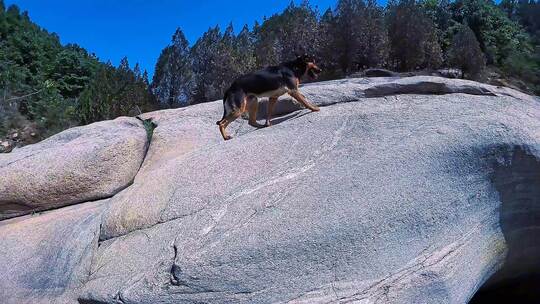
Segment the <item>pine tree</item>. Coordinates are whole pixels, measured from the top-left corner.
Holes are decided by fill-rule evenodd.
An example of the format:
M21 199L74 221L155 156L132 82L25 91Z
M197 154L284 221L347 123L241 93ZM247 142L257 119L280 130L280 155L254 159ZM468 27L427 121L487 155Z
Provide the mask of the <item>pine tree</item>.
M279 27L278 36L279 44L284 47L280 47L279 60L281 62L293 59L295 56L307 53L313 54L318 46L317 25L318 27L317 14L309 5L309 1L303 1L300 6L296 6L293 1L278 17Z
M443 54L436 31L431 30L427 34L426 39L424 43L424 62L422 67L432 70L439 68L443 63Z
M537 47L537 49L540 44L540 1L529 0L531 1L521 0L516 6L515 17L524 28L531 36Z
M275 15L267 19L265 19L261 26L256 21L253 32L256 37L255 48L255 52L256 62L258 67L263 67L272 65L276 65L280 62L283 45L279 39L280 23L279 15Z
M249 29L247 25L244 25L242 29L237 36L234 42L235 56L235 63L237 70L239 74L243 74L247 73L256 69L255 46L255 38L253 33Z
M152 83L150 87L158 102L162 105L168 104L169 99L170 85L170 78L171 76L169 70L169 58L173 48L169 45L164 48L159 56L154 69L154 73Z
M153 93L161 104L170 107L184 106L189 104L194 84L192 60L190 52L189 44L182 31L178 28L172 38L171 45L166 47L162 52L157 62L151 88Z
M139 63L135 63L137 64L135 65L133 71L135 75L136 80L138 81L142 80L142 76L140 67Z
M338 72L338 65L335 46L336 28L335 23L336 21L332 10L329 7L322 16L318 28L319 46L316 53L318 61L318 65L326 72L321 77L333 78L337 78L341 75Z
M83 124L87 124L93 122L109 118L111 113L109 111L112 100L112 93L114 84L113 75L114 67L108 63L107 65L101 66L94 75L88 87L82 92L77 105L77 112L79 121Z
M424 0L421 4L427 17L429 17L432 21L435 26L436 30L435 34L440 47L444 54L450 46L451 42L451 31L449 30L453 23L456 23L452 19L452 14L450 8L450 4L449 0Z
M222 41L222 37L218 26L217 26L206 31L201 38L199 38L191 50L191 54L193 61L193 68L195 83L195 88L192 96L193 98L193 103L197 103L211 101L222 97L222 92L223 88L220 87L218 70L221 63L219 62L220 46Z
M479 77L485 65L484 57L479 44L473 31L466 25L461 25L458 32L453 38L451 47L449 51L449 63L453 66L461 69L462 73L462 78L466 75L470 78L474 79Z
M360 48L363 47L362 34L366 32L366 25L364 17L365 9L365 3L361 0L339 0L336 7L335 14L335 32L334 45L337 55L337 63L343 73L346 74L359 68L359 65L357 59Z
M150 86L148 73L146 69L145 69L142 75L142 80L145 85L145 86L149 88Z
M357 53L357 61L360 66L375 67L385 65L388 54L388 40L384 17L384 9L378 6L375 0L367 0L364 16L365 31L361 35L359 51Z
M5 8L3 0L0 0L0 41L2 41L5 39L6 39L8 29L8 25L7 20L5 16Z
M56 57L52 63L52 67L48 78L53 80L62 96L69 98L77 98L89 82L95 70L98 63L82 48L76 45L69 45L57 54Z
M215 65L216 81L215 85L217 89L218 87L220 98L231 81L241 74L240 69L241 71L240 63L237 57L236 40L232 23L229 23L220 41L217 46L216 63L220 63Z
M405 71L437 65L439 58L442 58L440 46L437 45L436 30L434 23L426 14L422 6L417 3L416 0L401 0L397 3L390 3L388 10L388 33L390 45L390 57L396 67L400 70Z

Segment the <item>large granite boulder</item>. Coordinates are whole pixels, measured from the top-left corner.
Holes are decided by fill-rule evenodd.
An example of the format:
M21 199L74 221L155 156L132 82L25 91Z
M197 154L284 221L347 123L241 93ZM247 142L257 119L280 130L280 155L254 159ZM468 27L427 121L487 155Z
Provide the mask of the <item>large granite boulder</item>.
M0 155L0 219L8 218L39 211L110 197L129 185L137 173L144 158L147 145L147 135L142 123L135 119L123 117L115 120L100 122L85 126L69 129L36 144L17 149L10 153Z
M465 303L494 270L503 266L506 250L505 236L500 227L500 195L492 180L497 167L511 164L513 155L523 153L537 160L540 140L540 105L534 98L510 90L459 80L448 80L432 77L418 77L391 81L358 79L307 85L304 90L309 99L325 108L319 113L299 112L279 119L275 127L247 132L228 144L214 140L186 156L181 153L138 181L140 187L128 189L113 199L104 219L101 236L104 245L98 253L102 263L94 265L100 272L86 287L83 298L108 302L116 298L130 303L177 302L241 303L355 301L407 303L417 299L427 303ZM152 248L121 255L118 248ZM110 279L119 268L133 275ZM382 98L365 98L369 91L381 91ZM213 128L210 118L205 127ZM145 191L144 184L153 191ZM283 104L294 104L286 99Z
M78 284L63 284L62 302L89 303L466 303L483 284L499 284L509 278L540 270L538 238L540 219L540 102L535 98L512 90L473 82L430 77L351 79L309 84L301 88L307 98L323 108L315 114L302 109L288 97L283 99L277 110L285 116L276 117L271 128L254 129L241 119L230 127L235 139L225 142L220 137L215 122L221 115L221 101L180 109L146 113L143 118L153 118L157 124L145 160L132 185L115 195L93 213L100 221L99 231L89 228L93 236L58 246L64 251L85 249L93 258L71 269L86 269ZM15 268L17 276L47 274L47 269ZM5 296L15 302L32 302L30 293ZM0 280L0 287L24 289L23 280L11 284ZM0 238L0 245L9 247L13 244ZM21 263L24 258L10 258L11 263ZM57 299L57 295L45 294L44 298ZM14 225L8 221L2 228Z
M0 222L0 298L2 303L9 304L34 303L74 303L77 295L72 292L82 286L86 281L90 272L91 259L97 246L102 207L106 201L98 201L69 207L53 211L37 216L29 215Z

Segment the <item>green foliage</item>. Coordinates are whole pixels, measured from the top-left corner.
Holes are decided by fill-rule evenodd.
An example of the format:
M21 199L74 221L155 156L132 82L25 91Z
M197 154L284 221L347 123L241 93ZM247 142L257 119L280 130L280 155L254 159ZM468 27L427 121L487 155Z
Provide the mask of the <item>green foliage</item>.
M467 24L474 32L480 44L481 49L486 55L489 64L495 64L499 65L514 52L519 50L532 51L528 36L522 29L517 22L510 20L505 13L490 0L458 0L452 4L454 20L462 24Z
M533 47L533 51L519 49L512 52L508 58L503 62L502 69L506 72L508 76L517 77L531 87L533 92L540 96L540 1L523 1L509 0L507 1L502 1L500 5L502 9L506 12L509 18L518 22L522 25L524 29L530 36Z
M105 118L112 118L122 115L131 115L135 106L145 109L154 109L153 100L148 90L148 80L129 69L127 62L118 69L102 63L95 57L82 48L73 44L62 46L57 36L47 32L31 21L26 12L21 13L18 7L13 5L6 10L0 1L0 111L0 137L4 136L11 128L22 128L24 123L36 124L43 138L66 128L83 123L88 123ZM99 97L94 99L93 92Z
M115 68L111 64L101 65L98 69L88 85L80 96L77 105L77 110L78 120L84 124L96 121L115 118L121 116L134 116L140 114L139 111L148 111L154 109L154 101L153 97L148 89L147 81L141 75L130 69L127 58L123 58L119 68Z
M437 37L436 27L433 21L427 14L422 5L414 0L401 0L398 2L389 4L387 13L388 23L388 33L390 44L390 56L394 66L400 70L405 71L421 68L437 68L442 62L442 52Z
M61 95L70 98L77 98L84 89L94 74L99 64L95 58L91 56L83 49L76 45L69 45L60 51L52 63L51 77L56 83Z
M518 20L522 24L525 29L531 36L536 45L540 44L540 1L520 1L512 16L512 20Z
M152 118L147 119L143 119L139 117L136 117L143 123L143 127L145 128L147 136L148 142L149 142L152 140L153 134L154 131L157 126L157 124L153 122Z
M524 52L516 52L512 54L507 58L502 66L502 70L510 77L515 77L525 82L536 95L540 95L540 53L537 49L537 52L533 54Z
M329 7L325 12L320 19L318 29L319 45L315 52L318 59L318 65L326 72L321 76L328 79L337 78L340 76L338 69L337 55L335 51L334 38L336 34L335 17L333 12Z
M469 78L478 79L483 70L485 65L485 59L475 35L473 31L466 25L461 25L458 30L458 32L454 35L451 47L449 51L449 62L452 66L459 67L461 70L463 75L467 74Z
M151 87L152 91L160 103L169 107L184 106L188 104L193 90L194 82L193 67L188 42L181 30L178 28L172 38L172 43L163 50L157 62L152 85Z
M221 68L219 66L221 63L220 58L221 60L222 37L219 27L210 28L200 39L199 38L191 50L190 56L191 54L193 61L193 70L195 74L195 89L192 98L192 103L197 103L217 99L222 97L221 91L227 89L223 87L219 87L220 83L219 77Z
M46 137L78 124L76 120L74 100L72 99L63 98L57 86L52 81L46 81L38 90L34 102L28 104L28 116L31 120L36 122L38 126L42 131L42 135Z
M378 6L375 1L351 0L339 0L332 15L333 17L329 24L334 28L329 31L331 35L329 44L333 47L334 54L332 60L335 61L343 74L349 73L365 67L371 67L385 64L388 52L388 42L385 24L383 8ZM330 15L325 16L327 19Z

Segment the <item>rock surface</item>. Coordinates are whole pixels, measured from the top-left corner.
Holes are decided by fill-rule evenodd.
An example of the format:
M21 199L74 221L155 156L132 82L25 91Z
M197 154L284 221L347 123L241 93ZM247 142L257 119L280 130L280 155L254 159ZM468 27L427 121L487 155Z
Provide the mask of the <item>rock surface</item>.
M105 201L99 201L65 208L61 210L56 210L37 216L25 216L0 222L0 273L0 296L1 302L6 304L35 303L73 303L75 296L71 293L83 284L87 279L90 269L90 264L94 249L97 245L101 211Z
M367 77L395 77L399 76L399 74L389 70L385 69L371 68L373 69L368 69L364 71L364 76Z
M121 118L111 121L106 121L67 130L36 144L17 149L7 154L0 154L0 220L37 211L47 210L88 201L110 197L129 185L137 173L145 154L147 143L147 135L141 123L133 118Z
M62 301L88 303L465 303L499 269L494 281L540 266L534 262L540 215L540 177L534 168L540 168L540 101L516 91L467 81L430 77L384 78L350 79L305 85L302 89L307 98L323 108L317 113L306 112L288 98L279 103L273 127L256 130L240 119L230 127L235 139L223 142L215 125L223 109L220 101L178 109L143 114L157 123L145 160L132 184L91 213L95 215L87 224L88 236L55 249L93 257L71 268L81 284L62 284ZM23 303L34 299L21 280L0 280L0 289L26 290L6 298ZM52 272L36 266L26 270L18 267L12 273L18 277ZM18 257L10 249L5 252L11 264L23 263L27 256ZM3 248L17 248L11 239L0 238ZM1 222L0 230L15 227L15 219ZM50 213L30 219L51 222ZM70 225L61 219L52 224L59 229ZM56 238L58 232L51 230L43 240ZM56 299L57 294L43 293L44 298ZM515 252L526 252L526 259L520 259ZM54 211L61 214L74 208ZM38 253L28 259L42 258Z

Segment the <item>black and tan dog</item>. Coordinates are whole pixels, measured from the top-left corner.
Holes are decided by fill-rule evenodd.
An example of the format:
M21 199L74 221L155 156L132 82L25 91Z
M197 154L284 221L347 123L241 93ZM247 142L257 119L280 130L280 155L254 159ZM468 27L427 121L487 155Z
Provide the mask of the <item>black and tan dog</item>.
M313 111L319 111L318 107L309 103L306 99L299 91L299 84L302 77L308 76L314 80L321 73L321 69L316 66L313 57L306 55L298 57L294 60L282 63L277 66L271 66L259 71L244 75L236 79L231 86L226 92L223 99L224 109L223 118L217 124L222 135L225 140L231 139L225 129L230 123L239 117L247 110L249 113L249 124L260 128L256 121L256 117L258 109L258 98L263 97L269 97L266 126L270 126L270 120L278 97L287 93L307 108Z

